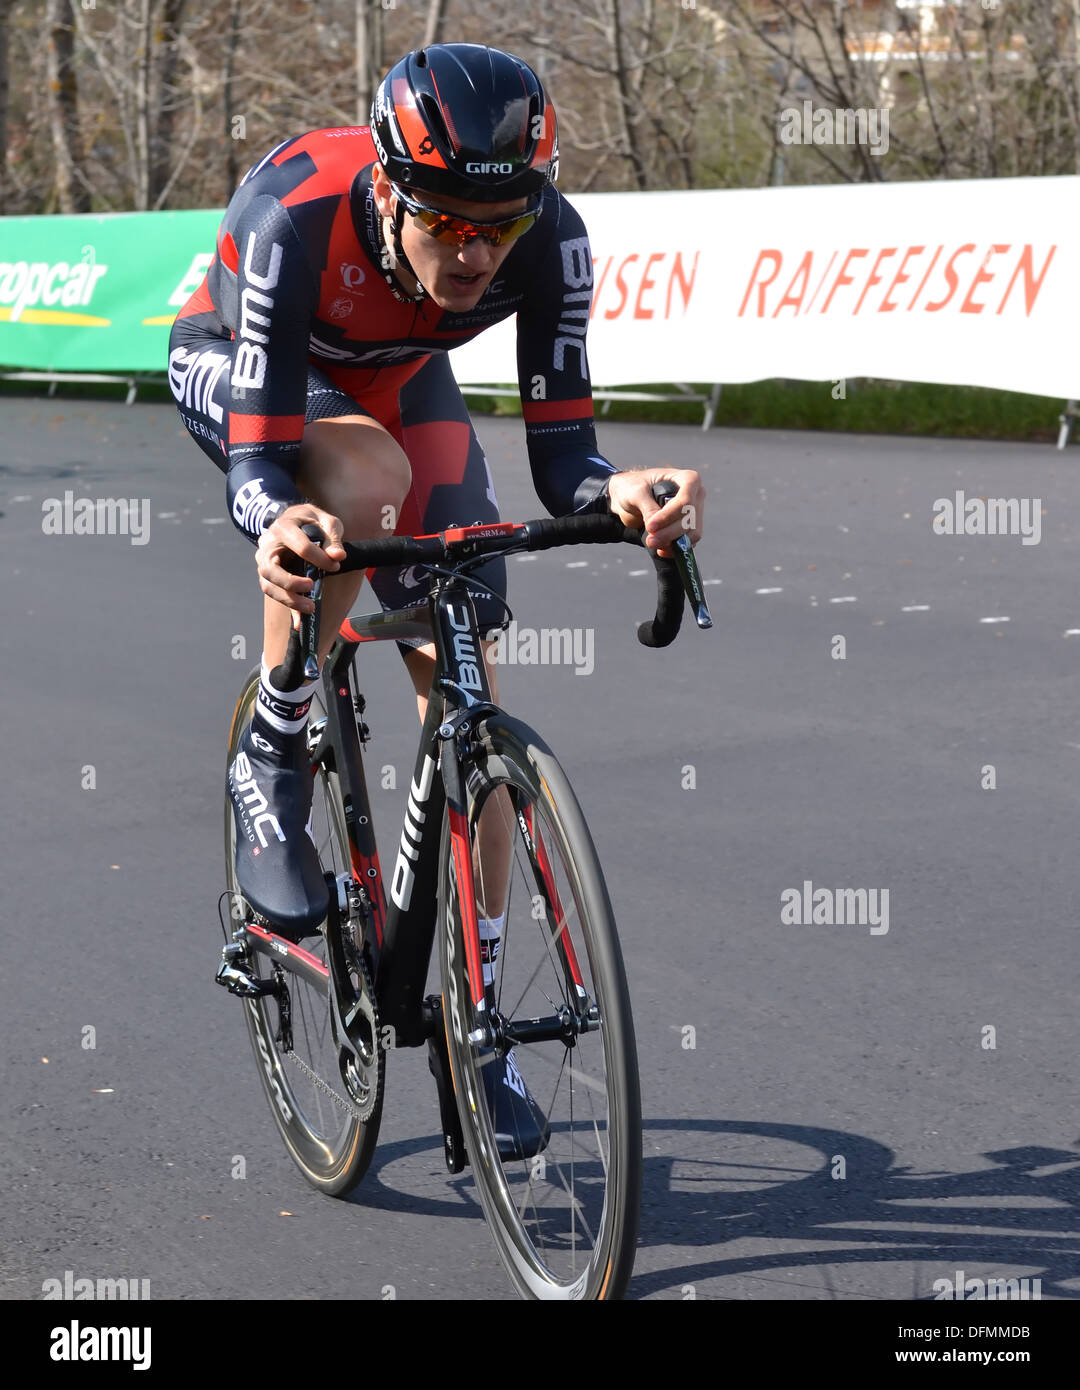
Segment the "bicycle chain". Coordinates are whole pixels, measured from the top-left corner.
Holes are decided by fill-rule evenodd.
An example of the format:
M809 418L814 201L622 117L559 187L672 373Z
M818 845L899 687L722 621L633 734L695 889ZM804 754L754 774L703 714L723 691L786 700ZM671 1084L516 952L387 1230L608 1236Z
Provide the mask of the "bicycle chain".
M365 1068L365 1073L369 1074L374 1071L373 1094L367 1105L362 1107L353 1099L347 1100L338 1093L293 1050L284 1053L311 1081L342 1109L351 1116L364 1122L371 1118L380 1097L378 1025L378 1016L374 1001L374 987L365 958L346 939L345 946L351 968L362 977L363 991L372 1010L376 1055L376 1060L373 1068Z
M347 1101L336 1092L311 1068L292 1050L284 1054L291 1061L321 1090L327 1094L338 1106L354 1117L359 1118L359 1109L354 1103Z

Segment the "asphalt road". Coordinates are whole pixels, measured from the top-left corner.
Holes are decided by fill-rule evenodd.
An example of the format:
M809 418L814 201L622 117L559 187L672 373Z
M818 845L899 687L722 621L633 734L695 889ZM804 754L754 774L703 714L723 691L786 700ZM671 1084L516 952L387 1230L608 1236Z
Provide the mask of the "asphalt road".
M1080 1298L1075 1002L1077 993L1076 788L1080 754L1076 456L1034 446L601 425L600 446L623 468L661 461L701 470L709 490L707 538L699 550L716 627L686 631L664 655L638 646L633 624L651 611L653 584L636 552L568 551L510 563L517 622L594 632L594 666L506 667L502 700L541 730L562 757L590 819L617 910L634 1001L645 1111L646 1191L632 1297L660 1299L930 1299L939 1278L1039 1277L1042 1297ZM250 549L225 519L221 478L182 432L172 407L7 399L0 402L0 690L6 715L0 802L4 915L0 1294L40 1299L43 1281L64 1276L148 1279L150 1298L511 1298L467 1178L447 1177L424 1053L392 1054L380 1150L364 1186L345 1204L317 1196L292 1167L269 1120L237 1002L216 987L224 745L241 677L257 657L260 608ZM417 736L401 663L389 646L362 658L375 760L407 779ZM934 534L933 502L956 492L1041 498L1041 538ZM75 496L147 499L148 537L45 534L43 506ZM888 891L888 927L783 921L783 894L812 888ZM506 519L537 515L518 422L479 420ZM386 855L399 830L401 796L371 780Z

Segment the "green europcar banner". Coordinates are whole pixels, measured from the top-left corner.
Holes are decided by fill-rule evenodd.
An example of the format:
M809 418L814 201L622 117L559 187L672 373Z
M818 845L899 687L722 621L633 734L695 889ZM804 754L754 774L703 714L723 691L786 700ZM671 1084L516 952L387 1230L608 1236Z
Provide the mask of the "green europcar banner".
M82 372L166 371L168 332L179 308L199 285L211 261L222 209L147 213L0 218L0 364L11 368Z

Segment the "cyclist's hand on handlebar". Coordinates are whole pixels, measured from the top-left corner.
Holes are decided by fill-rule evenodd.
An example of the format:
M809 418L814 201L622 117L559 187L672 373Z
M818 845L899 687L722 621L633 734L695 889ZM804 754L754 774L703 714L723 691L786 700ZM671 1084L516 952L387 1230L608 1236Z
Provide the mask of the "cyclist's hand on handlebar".
M314 602L308 597L313 587L313 581L284 568L294 556L327 572L336 572L346 554L342 543L344 527L341 520L311 503L290 505L262 534L256 553L256 561L262 593L287 607L303 613L314 612ZM309 539L300 528L303 523L315 523L329 539L325 549Z
M640 529L644 526L646 548L664 558L670 558L671 552L665 547L682 535L688 536L691 542L696 544L702 536L705 490L697 471L658 467L634 471L618 472L612 475L608 487L610 509L629 528ZM661 507L652 496L652 484L668 479L678 487L676 494Z

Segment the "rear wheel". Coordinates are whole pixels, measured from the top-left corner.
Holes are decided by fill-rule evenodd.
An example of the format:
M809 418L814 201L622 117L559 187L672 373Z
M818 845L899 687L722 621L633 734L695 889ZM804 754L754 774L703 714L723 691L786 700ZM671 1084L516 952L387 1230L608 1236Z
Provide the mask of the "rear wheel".
M241 999L260 1078L276 1125L297 1167L316 1188L331 1195L345 1195L363 1178L375 1150L381 1116L385 1052L378 1044L368 973L356 921L343 921L342 930L351 1003L360 1005L366 1066L359 1067L346 1056L346 1073L331 1021L326 923L298 946L274 934L244 899L235 880L235 824L228 796L225 802L226 874L234 937L246 946L245 971L256 980L277 985L277 993ZM349 873L348 843L336 776L320 764L314 774L313 801L309 830L325 873ZM226 764L231 765L254 708L259 676L257 671L249 678L234 715ZM313 730L325 713L316 693L309 716Z
M461 1123L479 1196L504 1264L521 1295L541 1299L610 1299L622 1296L632 1271L639 1222L642 1152L640 1095L630 1003L612 910L592 840L569 784L551 752L533 731L503 714L482 721L471 751L462 765L479 916L505 917L493 984L486 989L487 1011L494 1019L495 1048L468 1037L478 1024L470 1003L461 896L451 852L448 815L444 829L439 881L439 952L444 986L443 1013ZM525 1158L500 1158L490 1094L498 1089L482 1073L510 1050L517 1066L495 1067L499 1085L524 1086L547 1117L551 1135L542 1151ZM488 879L475 851L477 827L484 812L501 820L512 845L509 881ZM536 1041L535 1019L551 1034L561 1019L560 1035ZM534 1039L524 1042L514 1023L526 1033L532 1020Z

